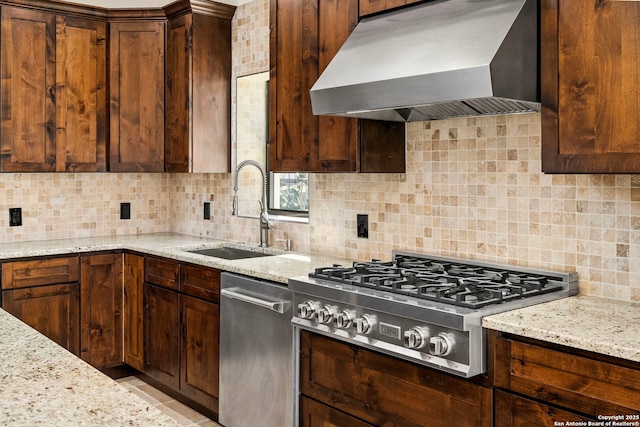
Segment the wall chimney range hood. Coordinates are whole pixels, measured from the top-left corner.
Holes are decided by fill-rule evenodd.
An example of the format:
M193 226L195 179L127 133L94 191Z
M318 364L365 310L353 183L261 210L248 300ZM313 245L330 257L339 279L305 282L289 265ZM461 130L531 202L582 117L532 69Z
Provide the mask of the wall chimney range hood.
M314 114L394 121L434 120L443 118L532 112L540 110L538 42L538 8L536 0L437 0L362 20L313 86L310 92Z

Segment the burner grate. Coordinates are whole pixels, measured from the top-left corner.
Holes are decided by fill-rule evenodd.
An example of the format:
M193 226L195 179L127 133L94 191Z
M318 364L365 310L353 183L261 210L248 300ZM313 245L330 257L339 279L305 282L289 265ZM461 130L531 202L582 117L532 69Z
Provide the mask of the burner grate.
M482 266L417 257L398 255L393 261L385 262L374 260L367 262L355 262L349 267L336 264L330 267L318 268L308 275L313 278L368 288L469 308L479 308L557 291L563 289L563 283L553 277L503 269L493 269Z

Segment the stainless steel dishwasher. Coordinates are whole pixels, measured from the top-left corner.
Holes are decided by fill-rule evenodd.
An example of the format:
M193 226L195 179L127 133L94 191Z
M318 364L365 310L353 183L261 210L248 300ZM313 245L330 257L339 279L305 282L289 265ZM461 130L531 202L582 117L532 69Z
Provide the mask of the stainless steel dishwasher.
M219 421L224 427L285 427L294 425L293 362L292 294L286 286L266 281L224 272L221 276L220 371Z

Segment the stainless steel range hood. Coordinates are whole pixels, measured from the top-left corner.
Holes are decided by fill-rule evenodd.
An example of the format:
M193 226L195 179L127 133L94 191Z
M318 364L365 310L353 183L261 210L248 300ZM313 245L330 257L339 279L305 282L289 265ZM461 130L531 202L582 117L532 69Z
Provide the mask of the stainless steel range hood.
M310 90L314 114L343 116L392 121L430 120L452 117L504 114L539 111L538 34L538 9L536 0L436 0L397 11L362 20Z

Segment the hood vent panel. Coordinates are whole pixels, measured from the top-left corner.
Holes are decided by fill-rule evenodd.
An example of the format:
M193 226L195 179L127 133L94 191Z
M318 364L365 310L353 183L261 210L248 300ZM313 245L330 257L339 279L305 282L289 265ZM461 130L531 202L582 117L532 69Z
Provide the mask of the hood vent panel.
M435 0L416 6L366 19L360 22L337 54L311 89L311 97L314 114L353 117L401 122L475 116L532 112L540 110L538 59L538 10L536 0Z

